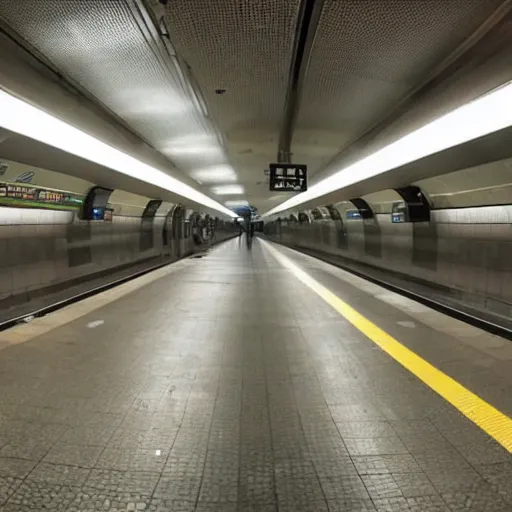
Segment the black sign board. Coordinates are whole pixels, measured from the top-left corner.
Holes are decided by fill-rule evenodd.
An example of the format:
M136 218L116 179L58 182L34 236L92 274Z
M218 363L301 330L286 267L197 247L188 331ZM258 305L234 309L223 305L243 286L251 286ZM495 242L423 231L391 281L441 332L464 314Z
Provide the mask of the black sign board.
M270 173L270 191L289 192L303 192L307 190L307 166L305 165L282 163L274 163L269 165Z

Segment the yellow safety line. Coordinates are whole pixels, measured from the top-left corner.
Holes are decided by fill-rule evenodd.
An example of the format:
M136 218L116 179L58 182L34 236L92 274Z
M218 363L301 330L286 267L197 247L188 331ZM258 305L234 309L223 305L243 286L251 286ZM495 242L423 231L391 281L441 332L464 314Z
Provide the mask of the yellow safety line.
M260 239L263 244L282 265L289 270L303 283L318 295L362 333L394 359L441 396L510 452L512 452L512 419L486 402L478 396L407 348L322 285L293 263L290 259L279 252L266 242Z

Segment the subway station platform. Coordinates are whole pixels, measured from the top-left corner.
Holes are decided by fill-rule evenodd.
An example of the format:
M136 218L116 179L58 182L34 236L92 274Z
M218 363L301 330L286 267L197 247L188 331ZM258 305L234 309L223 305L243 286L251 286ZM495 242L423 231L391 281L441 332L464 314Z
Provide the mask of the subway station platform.
M450 511L503 512L512 511L512 371L512 343L462 323L313 258L256 238L249 249L242 237L222 244L203 257L186 259L27 324L0 333L0 508L1 512L54 511L307 512L445 512Z

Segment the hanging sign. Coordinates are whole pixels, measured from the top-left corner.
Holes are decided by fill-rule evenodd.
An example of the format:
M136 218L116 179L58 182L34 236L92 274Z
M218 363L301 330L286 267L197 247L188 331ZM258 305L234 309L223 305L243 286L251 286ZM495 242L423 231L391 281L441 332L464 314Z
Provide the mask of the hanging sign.
M270 191L287 192L303 192L307 190L307 165L280 163L274 163L269 165L270 175L269 179L270 185Z

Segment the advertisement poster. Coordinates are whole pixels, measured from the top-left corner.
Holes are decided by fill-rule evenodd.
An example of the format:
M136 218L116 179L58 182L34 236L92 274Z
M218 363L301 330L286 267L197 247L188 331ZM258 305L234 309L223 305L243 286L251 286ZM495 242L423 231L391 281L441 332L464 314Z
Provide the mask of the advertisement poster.
M76 210L82 207L87 191L90 187L89 182L70 176L12 161L0 160L0 206L26 208L39 208L57 210Z
M39 208L65 210L70 210L79 209L82 205L84 200L84 196L79 194L37 186L35 185L16 182L0 182L0 206L4 206L30 208Z

